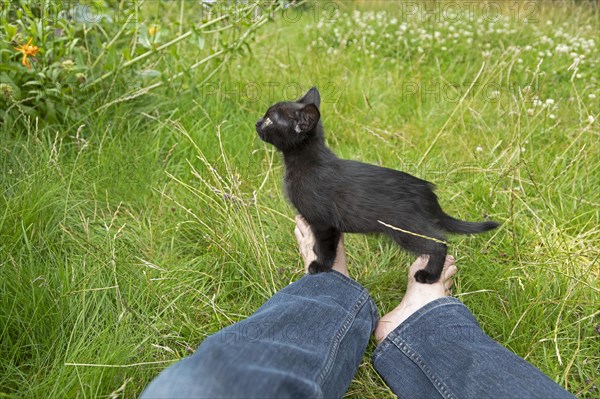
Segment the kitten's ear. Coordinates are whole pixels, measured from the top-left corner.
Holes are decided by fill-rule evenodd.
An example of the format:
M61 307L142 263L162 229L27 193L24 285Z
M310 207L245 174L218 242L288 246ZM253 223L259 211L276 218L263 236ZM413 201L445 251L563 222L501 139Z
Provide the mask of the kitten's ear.
M295 122L294 129L297 133L304 133L309 131L313 129L317 124L320 118L320 112L315 104L308 104L301 109L297 111L297 118Z
M321 100L319 92L316 87L312 87L302 98L298 100L299 103L308 104L314 104L319 109L320 105Z

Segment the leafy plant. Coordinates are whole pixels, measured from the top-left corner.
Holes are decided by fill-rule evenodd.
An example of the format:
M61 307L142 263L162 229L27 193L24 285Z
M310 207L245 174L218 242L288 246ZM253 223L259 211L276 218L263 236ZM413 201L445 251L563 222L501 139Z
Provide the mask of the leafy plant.
M18 0L3 4L0 14L3 23L0 27L0 100L0 123L9 128L19 124L29 124L34 118L49 124L83 120L92 112L103 110L121 102L133 100L159 87L168 85L178 79L191 76L190 71L202 66L206 68L203 79L194 86L204 83L237 52L250 50L248 43L254 32L268 20L271 13L257 12L280 7L280 3L259 2L244 4L212 2L188 3L155 2L145 6L143 2L99 2L88 5L74 4L68 1L52 0L35 3L23 0ZM179 11L179 23L175 30L161 24L154 15ZM197 49L198 59L189 60L179 55L181 45L191 46Z

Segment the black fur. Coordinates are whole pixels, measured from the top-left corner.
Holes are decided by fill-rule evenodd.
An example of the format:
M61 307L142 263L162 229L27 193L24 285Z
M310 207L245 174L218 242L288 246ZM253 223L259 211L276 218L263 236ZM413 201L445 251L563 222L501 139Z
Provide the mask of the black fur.
M318 90L313 87L297 102L280 102L270 107L263 118L256 123L256 130L261 139L272 144L283 153L285 165L285 187L288 198L311 227L316 239L315 250L318 259L309 266L309 273L330 271L335 259L337 245L341 232L358 233L382 232L388 234L401 246L417 254L429 254L429 260L425 269L415 273L416 280L422 283L433 283L439 279L447 251L443 232L460 233L479 233L495 228L499 224L491 221L480 223L457 220L443 212L433 191L434 187L431 183L402 172L391 169L339 158L325 145L319 109L320 97ZM401 229L415 234L394 230L381 224L378 220Z

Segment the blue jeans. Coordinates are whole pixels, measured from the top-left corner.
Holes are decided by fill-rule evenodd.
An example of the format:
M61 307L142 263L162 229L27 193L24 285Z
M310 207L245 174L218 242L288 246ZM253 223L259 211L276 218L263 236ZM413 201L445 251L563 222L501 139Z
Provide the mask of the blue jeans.
M148 385L141 397L145 399L160 398L339 398L344 395L362 359L367 345L378 320L376 308L366 289L355 281L337 272L333 271L304 277L279 291L250 317L227 327L206 339L194 354L167 368ZM455 298L446 297L431 302L412 315L385 338L373 353L373 366L399 398L575 398L534 367L486 336L467 308Z

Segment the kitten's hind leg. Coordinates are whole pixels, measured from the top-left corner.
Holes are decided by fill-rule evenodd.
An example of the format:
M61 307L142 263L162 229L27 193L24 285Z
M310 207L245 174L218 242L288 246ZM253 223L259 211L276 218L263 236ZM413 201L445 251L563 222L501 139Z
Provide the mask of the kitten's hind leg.
M313 228L311 225L311 229L315 238L315 242L314 251L318 258L310 264L308 269L310 274L314 274L318 273L331 271L336 257L337 248L341 233L340 231L334 228Z
M416 272L414 276L416 280L421 283L433 284L438 281L441 275L447 252L446 245L438 244L441 248L437 250L433 251L429 254L429 258L427 266L423 269Z
M447 245L439 241L445 241L444 237L438 234L422 234L430 238L426 238L404 233L395 232L392 236L397 243L415 253L429 255L429 259L427 265L424 269L417 271L414 276L417 282L430 284L434 283L440 279L447 252Z

